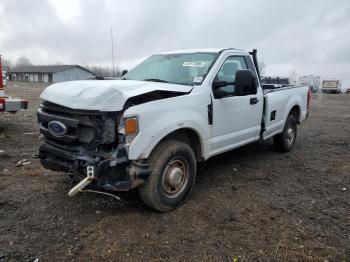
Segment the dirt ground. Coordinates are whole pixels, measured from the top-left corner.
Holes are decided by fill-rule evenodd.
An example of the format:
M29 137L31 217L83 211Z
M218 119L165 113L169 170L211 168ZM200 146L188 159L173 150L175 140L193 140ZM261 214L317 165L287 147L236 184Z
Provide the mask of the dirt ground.
M67 195L71 185L65 174L43 170L35 156L38 151L38 132L36 117L36 108L40 102L39 95L44 87L32 84L10 83L6 90L10 95L30 99L29 111L15 114L0 114L0 151L0 188L0 261L84 261L88 260L125 261L245 261L257 260L266 261L294 261L298 260L321 261L350 261L350 95L313 95L310 119L300 126L296 146L292 152L283 154L276 152L271 141L250 145L213 158L200 165L194 191L186 204L170 213L157 213L145 206L138 197L137 192L120 193L121 202L106 196L84 193L70 199ZM32 164L16 168L16 162L24 158Z

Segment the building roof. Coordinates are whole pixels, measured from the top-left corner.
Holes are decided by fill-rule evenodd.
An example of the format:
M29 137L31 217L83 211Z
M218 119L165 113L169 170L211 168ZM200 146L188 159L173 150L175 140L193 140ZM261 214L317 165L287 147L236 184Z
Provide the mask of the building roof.
M11 72L16 73L54 73L67 70L75 67L79 67L79 68L88 72L94 75L96 74L87 69L81 66L77 65L44 65L42 66L24 66L19 68L15 68L11 70Z

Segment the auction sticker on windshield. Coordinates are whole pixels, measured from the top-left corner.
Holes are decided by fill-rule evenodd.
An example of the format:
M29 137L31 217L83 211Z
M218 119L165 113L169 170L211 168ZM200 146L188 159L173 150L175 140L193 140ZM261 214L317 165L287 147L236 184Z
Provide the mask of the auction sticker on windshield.
M203 81L203 77L199 76L198 76L194 77L194 78L193 82L196 83L201 83Z
M190 62L185 62L181 65L184 67L208 67L210 65L211 61L192 61Z

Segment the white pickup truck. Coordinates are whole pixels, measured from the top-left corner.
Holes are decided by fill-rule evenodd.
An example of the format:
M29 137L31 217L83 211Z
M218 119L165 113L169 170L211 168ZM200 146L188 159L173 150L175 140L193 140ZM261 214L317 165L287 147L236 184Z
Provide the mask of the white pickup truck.
M290 86L277 89L265 90L261 88L256 56L256 50L250 53L235 49L223 49L183 50L153 55L125 74L121 80L93 81L73 81L54 84L46 88L41 95L43 101L38 110L38 120L43 139L41 143L39 155L43 166L51 170L64 171L82 179L69 193L70 197L87 188L95 192L112 191L125 191L138 187L140 197L149 206L159 211L168 211L183 203L193 187L197 170L197 162L206 160L211 157L255 141L264 140L273 137L277 148L284 152L292 150L297 134L297 125L307 118L310 95L308 86Z

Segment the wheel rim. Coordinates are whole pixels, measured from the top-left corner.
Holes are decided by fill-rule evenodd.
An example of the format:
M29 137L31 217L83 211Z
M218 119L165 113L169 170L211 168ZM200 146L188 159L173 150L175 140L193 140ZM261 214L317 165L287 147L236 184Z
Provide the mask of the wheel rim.
M290 145L294 142L295 134L295 129L292 124L289 124L289 125L286 132L286 140L289 145Z
M162 179L163 181L163 190L167 197L171 198L175 198L179 196L185 189L188 182L188 170L187 163L185 159L179 157L171 160L166 167L163 173Z

